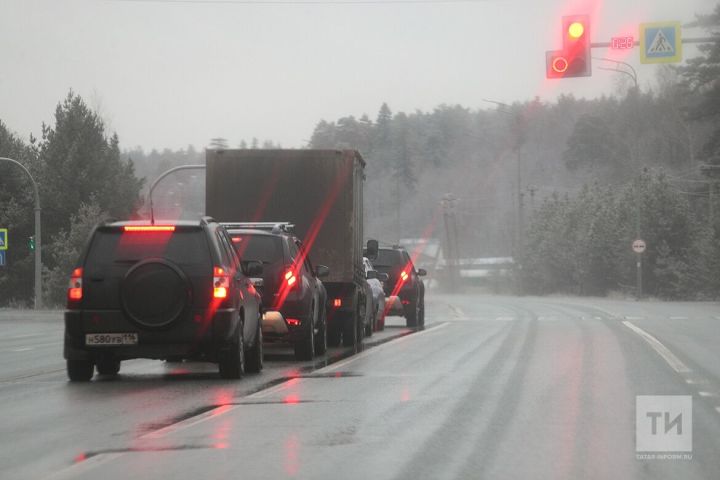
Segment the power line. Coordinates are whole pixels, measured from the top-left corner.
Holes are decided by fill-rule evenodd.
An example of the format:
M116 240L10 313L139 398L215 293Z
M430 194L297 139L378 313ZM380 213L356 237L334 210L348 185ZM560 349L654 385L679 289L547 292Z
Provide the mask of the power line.
M177 4L230 4L250 6L282 6L305 5L383 5L390 4L394 5L411 4L455 4L488 3L500 0L344 0L239 0L105 0L120 3L154 3Z

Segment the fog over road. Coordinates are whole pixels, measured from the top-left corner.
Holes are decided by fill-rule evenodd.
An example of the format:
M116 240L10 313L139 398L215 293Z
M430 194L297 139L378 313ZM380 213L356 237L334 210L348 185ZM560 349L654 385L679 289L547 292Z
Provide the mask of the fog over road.
M297 364L284 349L268 353L264 372L238 381L220 380L214 365L144 361L124 362L119 379L98 378L87 384L68 384L62 358L62 314L1 311L0 372L0 477L5 478L165 478L182 479L247 478L378 479L499 478L673 478L694 479L720 478L720 306L716 303L635 302L600 299L427 294L427 329L408 334L400 319L389 319L395 326L368 339L376 345L352 356L340 349L331 350L331 359ZM692 395L692 452L686 459L645 459L636 457L636 395Z

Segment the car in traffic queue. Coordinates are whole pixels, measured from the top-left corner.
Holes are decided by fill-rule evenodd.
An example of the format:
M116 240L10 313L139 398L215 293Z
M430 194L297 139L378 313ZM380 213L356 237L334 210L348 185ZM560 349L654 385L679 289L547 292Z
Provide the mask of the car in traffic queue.
M293 233L293 225L287 222L242 222L236 223L224 222L239 257L260 261L263 266L261 293L264 307L262 329L266 342L291 343L297 360L312 360L315 355L322 355L328 350L326 313L327 294L321 279L329 275L329 267L322 265L314 266L304 245Z
M376 257L371 259L373 265L377 271L388 274L389 278L384 287L386 298L386 314L405 316L407 327L424 327L425 308L424 303L425 288L421 278L428 273L423 269L416 270L410 256L406 250L398 245L391 247L378 247Z
M95 227L70 279L65 316L64 355L70 381L89 381L96 369L99 374L116 375L123 360L139 358L172 360L183 359L217 362L221 377L233 379L242 377L244 371L259 372L263 366L261 319L261 298L250 278L262 275L262 263L252 261L241 262L225 229L211 218L205 217L200 220L154 223L132 221L105 223Z
M389 276L385 273L378 272L367 257L363 257L363 262L366 279L372 291L373 307L372 306L373 318L373 322L368 331L366 330L367 336L371 335L373 331L384 331L386 311L385 304L386 302L384 288L384 282L388 280Z

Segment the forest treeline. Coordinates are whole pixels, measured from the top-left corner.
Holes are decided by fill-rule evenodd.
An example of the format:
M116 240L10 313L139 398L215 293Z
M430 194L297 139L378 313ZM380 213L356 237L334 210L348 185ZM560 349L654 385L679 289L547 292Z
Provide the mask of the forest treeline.
M550 102L540 98L508 104L493 101L474 106L440 105L431 111L394 112L391 103L381 105L375 114L318 121L306 148L357 148L367 161L365 199L365 235L392 244L401 238L434 237L444 241L441 198L449 192L458 199L454 211L461 257L514 256L518 291L530 293L564 292L599 296L615 290L632 292L635 279L635 258L629 246L639 235L648 245L642 261L646 293L668 298L717 298L720 289L720 188L711 203L711 179L700 171L700 165L720 165L720 43L701 45L700 54L678 67L661 68L653 88L640 90L620 81L615 95L585 100L566 95ZM121 149L118 134L107 132L102 118L72 91L58 104L52 125L42 125L42 137L24 140L0 121L0 156L15 158L26 166L39 183L43 208L43 271L46 296L51 303L61 304L68 275L92 225L107 217L124 218L147 214L147 189L154 179L172 166L204 163L204 149L161 150ZM32 304L33 256L26 239L33 234L32 191L21 169L0 163L0 226L11 230L7 267L0 267L0 306ZM188 176L157 189L156 207L183 217L201 214L204 182L201 174L187 172ZM713 14L698 18L698 24L712 33L720 26L719 7ZM252 139L232 147L278 148L280 144ZM226 139L209 139L208 148L227 148Z

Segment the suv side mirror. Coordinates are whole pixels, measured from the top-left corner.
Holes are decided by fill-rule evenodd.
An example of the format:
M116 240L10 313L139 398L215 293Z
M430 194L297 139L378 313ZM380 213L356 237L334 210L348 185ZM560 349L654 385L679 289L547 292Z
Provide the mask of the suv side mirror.
M422 277L427 275L427 271L425 269L420 268L417 272L417 275Z
M376 259L378 255L379 247L379 243L377 240L371 239L367 241L366 254L366 256L371 260Z
M389 275L386 273L378 273L378 275L377 277L380 281L385 282L389 280Z
M318 278L324 278L328 276L330 272L330 268L324 265L318 265L315 267L317 279Z
M375 270L369 270L368 272L367 270L366 277L368 279L378 279L378 272Z
M263 265L261 262L252 260L242 262L243 272L246 276L251 277L260 277L263 273Z

